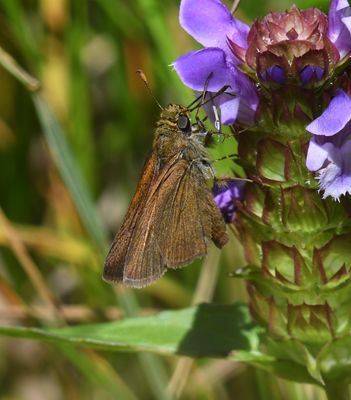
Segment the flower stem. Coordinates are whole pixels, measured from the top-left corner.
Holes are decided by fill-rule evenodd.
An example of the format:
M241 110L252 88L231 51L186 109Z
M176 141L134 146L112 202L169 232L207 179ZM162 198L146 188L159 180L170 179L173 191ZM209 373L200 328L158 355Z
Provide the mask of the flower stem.
M348 388L348 384L344 382L340 382L336 380L337 381L325 381L325 389L327 396L328 400L351 400L350 393Z

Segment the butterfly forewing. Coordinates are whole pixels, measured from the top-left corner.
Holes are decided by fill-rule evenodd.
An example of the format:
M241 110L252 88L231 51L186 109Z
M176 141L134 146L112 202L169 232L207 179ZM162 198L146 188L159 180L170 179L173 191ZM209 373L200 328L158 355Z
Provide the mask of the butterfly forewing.
M135 231L139 217L143 210L148 198L148 194L152 189L154 180L157 180L158 162L156 155L152 153L144 165L143 171L136 190L121 227L119 231L115 237L105 261L103 274L103 278L108 281L122 281L126 255L127 255L129 245Z
M172 160L168 165L164 166L157 180L150 191L147 199L140 214L128 247L128 251L126 257L123 278L123 282L127 285L133 287L143 287L160 277L166 271L166 262L164 252L162 251L165 238L165 232L161 230L162 221L164 220L164 215L171 200L173 190L182 174L181 166L184 163Z

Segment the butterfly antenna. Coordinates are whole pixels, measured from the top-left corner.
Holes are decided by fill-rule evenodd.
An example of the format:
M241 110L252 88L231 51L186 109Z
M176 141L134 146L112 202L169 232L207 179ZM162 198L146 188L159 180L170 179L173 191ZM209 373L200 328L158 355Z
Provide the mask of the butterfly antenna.
M200 110L200 108L205 102L206 97L208 90L209 83L213 76L213 72L211 72L207 78L205 82L204 87L201 98L201 102L200 102L199 106L196 111L196 119L198 119L198 115Z
M201 99L202 99L203 94L202 93L192 101L187 107L187 109L191 109L189 108L191 107L195 104Z
M219 96L224 93L230 96L236 97L234 96L237 96L233 93L230 93L226 92L227 89L232 87L230 85L226 85L224 86L212 96L210 96L203 102L198 105L194 106L191 108L189 108L189 111L192 111L199 107L204 105L210 102ZM201 97L199 98L202 98L202 94Z
M141 69L137 69L137 71L136 71L141 79L144 83L149 93L156 103L161 110L163 110L163 108L157 99L152 92L145 74L143 70Z
M213 72L211 72L207 78L204 85L204 88L199 96L192 102L186 107L189 109L196 104L200 99L201 101L201 103L197 105L195 106L197 107L192 108L193 110L196 108L200 108L203 103L204 103L208 88L209 82L213 75Z

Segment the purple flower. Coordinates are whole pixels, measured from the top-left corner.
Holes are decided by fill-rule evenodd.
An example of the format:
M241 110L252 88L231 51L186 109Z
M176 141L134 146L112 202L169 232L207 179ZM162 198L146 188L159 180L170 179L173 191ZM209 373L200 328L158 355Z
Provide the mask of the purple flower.
M253 82L237 68L239 60L233 53L227 41L231 41L244 50L247 46L247 36L250 28L245 24L234 18L227 8L218 0L182 0L180 8L180 25L200 43L206 48L197 51L191 52L177 59L173 64L175 69L184 83L196 91L203 91L206 81L208 81L207 91L214 94L226 85L230 85L226 94L220 95L214 100L214 104L220 108L221 116L221 123L231 125L237 120L250 125L254 122L254 116L258 103L258 97Z
M245 181L236 179L225 179L227 180L217 181L213 188L213 193L214 199L218 207L221 211L226 223L232 223L235 217L236 205L236 201L243 199L243 190L246 183Z
M306 163L307 167L310 171L318 171L318 176L320 187L324 192L324 197L331 196L335 199L339 199L340 196L351 192L351 97L347 95L344 91L338 90L336 96L333 98L328 107L322 114L306 127L307 131L313 135L310 141L308 150Z
M341 58L349 54L351 49L351 9L347 0L331 0L328 21L328 36L330 40L338 50Z

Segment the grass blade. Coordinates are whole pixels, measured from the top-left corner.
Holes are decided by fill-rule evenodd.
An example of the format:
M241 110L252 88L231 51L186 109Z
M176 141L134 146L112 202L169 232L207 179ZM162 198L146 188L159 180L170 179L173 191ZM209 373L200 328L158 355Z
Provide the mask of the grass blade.
M34 94L33 99L43 130L57 166L78 210L80 216L86 228L89 235L96 244L103 256L107 251L106 233L96 214L96 212L83 183L82 177L72 155L62 129L60 125L51 110L48 104L40 94Z

